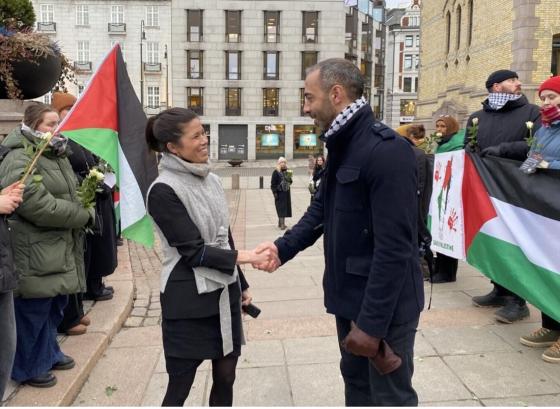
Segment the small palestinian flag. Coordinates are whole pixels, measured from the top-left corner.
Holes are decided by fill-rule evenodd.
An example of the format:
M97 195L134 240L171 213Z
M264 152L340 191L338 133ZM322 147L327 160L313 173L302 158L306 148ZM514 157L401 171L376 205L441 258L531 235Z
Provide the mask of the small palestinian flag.
M91 78L86 88L72 109L59 126L60 133L74 141L109 163L116 173L120 199L117 211L120 215L122 235L127 238L151 247L154 241L152 222L146 211L145 200L147 190L157 175L157 164L155 155L149 151L144 136L147 119L130 81L119 45L115 44Z
M468 263L482 271L488 277L522 297L556 320L560 320L560 172L552 170L539 170L533 175L526 175L519 170L520 163L506 159L494 158L481 158L477 155L465 154L465 161L463 187L463 202L465 234L465 246Z

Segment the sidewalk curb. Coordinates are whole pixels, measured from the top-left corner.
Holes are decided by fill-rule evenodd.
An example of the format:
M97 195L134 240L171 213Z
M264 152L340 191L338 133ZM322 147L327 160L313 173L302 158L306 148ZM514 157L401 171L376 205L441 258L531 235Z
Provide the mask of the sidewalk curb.
M76 362L76 367L68 371L55 371L58 381L56 386L45 389L26 386L19 386L14 396L5 403L6 406L71 406L98 361L103 355L116 333L120 330L132 309L134 293L134 284L129 253L128 243L125 239L123 246L118 248L118 266L115 272L107 278L106 282L115 288L115 296L112 300L95 303L93 307L88 314L92 322L86 334L80 336L68 337L60 344L63 352L73 357Z

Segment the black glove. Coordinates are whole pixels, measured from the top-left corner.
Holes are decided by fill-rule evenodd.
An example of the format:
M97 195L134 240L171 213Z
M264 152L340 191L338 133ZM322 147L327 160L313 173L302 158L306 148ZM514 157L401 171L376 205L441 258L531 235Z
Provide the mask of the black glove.
M501 155L501 150L499 146L493 146L486 148L481 151L480 154L481 157L490 156L500 157Z

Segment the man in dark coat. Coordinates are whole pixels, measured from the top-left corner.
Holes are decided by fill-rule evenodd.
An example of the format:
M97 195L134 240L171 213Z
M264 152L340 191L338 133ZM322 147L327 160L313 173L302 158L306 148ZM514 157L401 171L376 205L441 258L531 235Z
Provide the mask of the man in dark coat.
M529 148L526 140L530 135L526 122L533 122L533 134L541 126L539 106L529 103L526 97L521 92L521 81L519 81L517 73L509 70L500 70L490 74L485 85L489 92L488 98L482 103L483 109L472 114L469 118L467 124L467 130L472 126L474 117L478 119L478 128L476 144L480 150L481 157L488 155L520 160L526 159ZM489 294L472 297L473 305L480 307L503 307L496 311L495 317L499 322L510 323L520 320L529 316L529 310L524 299L493 281L494 287ZM469 148L469 131L465 137L465 146Z
M371 107L363 97L364 78L357 67L345 59L328 59L310 68L305 81L305 112L315 119L315 124L326 132L322 135L329 152L325 173L316 197L298 223L274 243L263 243L258 248L276 251L279 258L257 267L271 271L314 243L323 234L325 256L324 299L327 312L335 315L338 337L341 344L341 371L345 384L345 398L347 406L416 406L419 400L411 382L413 370L413 346L420 313L424 304L423 281L418 262L417 227L417 182L415 157L410 144L389 128L374 119ZM391 347L403 363L386 370L374 359L391 353Z

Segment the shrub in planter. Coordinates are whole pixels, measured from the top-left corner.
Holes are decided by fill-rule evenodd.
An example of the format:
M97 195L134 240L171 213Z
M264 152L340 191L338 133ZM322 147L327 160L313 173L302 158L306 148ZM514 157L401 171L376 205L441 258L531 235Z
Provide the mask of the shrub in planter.
M56 88L63 89L65 80L74 81L73 72L68 60L61 52L57 44L51 41L48 36L33 32L32 28L35 18L31 4L28 0L1 0L0 5L0 98L21 99L31 99L43 95L49 91L57 84Z

